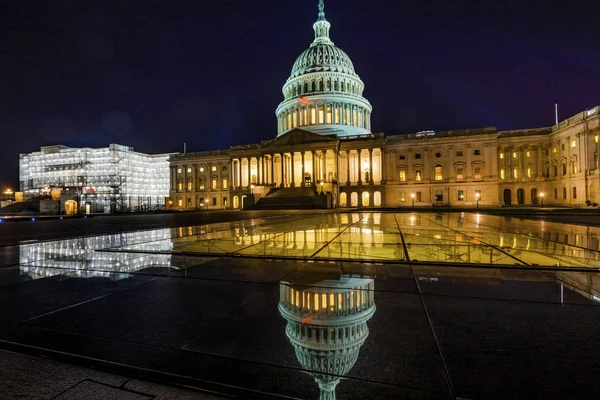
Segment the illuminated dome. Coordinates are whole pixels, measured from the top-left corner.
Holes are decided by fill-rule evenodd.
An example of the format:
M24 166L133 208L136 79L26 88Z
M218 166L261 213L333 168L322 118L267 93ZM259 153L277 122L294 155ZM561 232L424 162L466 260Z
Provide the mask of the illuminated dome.
M364 84L354 69L353 63L345 52L334 45L329 36L330 24L325 18L323 0L319 0L318 20L314 23L315 39L309 48L302 52L295 62L290 76L283 87L284 99L275 111L278 121L278 136L298 127L321 135L336 135L340 137L348 137L371 136L370 119L372 108L369 102L362 96Z

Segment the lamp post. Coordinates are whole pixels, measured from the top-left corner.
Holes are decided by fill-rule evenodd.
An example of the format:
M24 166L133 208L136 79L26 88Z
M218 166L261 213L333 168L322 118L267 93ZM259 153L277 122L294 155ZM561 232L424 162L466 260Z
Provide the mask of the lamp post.
M414 208L415 195L413 192L411 195L412 205L413 210Z
M172 210L172 200L169 200L168 205L169 203L169 210Z
M253 194L254 184L251 184L250 188L251 190L251 194Z
M324 186L324 182L322 181L320 182L321 188L321 194L324 194L323 188Z
M477 210L479 208L478 204L480 199L480 194L478 193L477 192L475 196L476 200L476 206Z
M544 206L544 194L543 192L538 196L540 196L541 204L541 208L545 207Z

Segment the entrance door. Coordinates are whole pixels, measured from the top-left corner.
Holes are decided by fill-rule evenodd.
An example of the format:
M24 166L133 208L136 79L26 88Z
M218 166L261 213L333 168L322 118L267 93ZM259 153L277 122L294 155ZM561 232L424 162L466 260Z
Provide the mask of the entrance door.
M537 205L538 203L538 199L537 188L533 188L532 190L531 188L531 201L532 205Z
M436 190L435 195L435 199L436 205L440 205L443 204L444 199L443 192L442 190Z
M510 189L505 189L504 192L504 204L508 206L512 205L511 204L511 200L512 194Z

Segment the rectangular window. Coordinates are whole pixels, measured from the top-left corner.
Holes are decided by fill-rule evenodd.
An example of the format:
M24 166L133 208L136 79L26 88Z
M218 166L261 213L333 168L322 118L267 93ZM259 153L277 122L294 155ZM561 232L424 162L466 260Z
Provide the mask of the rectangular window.
M461 151L457 151L456 154L457 157L461 157L463 156L463 152Z
M518 170L519 169L515 168L513 170L513 177L516 179L518 179Z
M177 190L179 191L183 190L183 184L182 182L178 182L177 185Z
M399 158L401 160L405 160L405 155L400 155Z
M443 178L443 167L439 166L436 166L435 169L435 180L442 180Z
M421 192L419 191L417 191L416 194L416 200L417 202L421 202L422 200Z
M192 180L188 181L187 186L187 190L192 190L192 181L190 181Z
M482 191L480 190L476 190L475 193L475 199L477 200L481 200Z
M443 201L443 192L441 191L436 191L436 193L435 198L436 202L440 202Z
M474 150L474 154L475 156L479 156L480 155L480 151L481 150L478 149Z
M549 152L547 148L545 151L545 155L548 156L549 154Z
M567 167L566 163L563 163L562 166L562 174L564 177L567 173Z
M218 198L214 197L212 199L212 205L215 206L217 205L217 199Z
M223 178L222 181L222 187L223 189L227 189L228 187L228 180L227 178Z
M223 206L227 206L228 204L228 199L227 197L223 197Z
M211 188L213 189L217 189L218 187L218 183L217 178L212 178L212 184Z
M217 166L213 166L210 168L212 169L210 170L214 172L217 171Z
M457 167L457 174L456 179L458 180L462 180L464 179L463 168L464 167Z
M417 181L421 181L421 170L416 170L415 173L415 180Z
M187 207L192 207L192 198L188 197L187 200Z
M563 187L563 199L565 199L566 201L567 197L567 191L566 187Z
M500 171L500 177L501 179L505 179L505 171L506 170L502 169Z
M199 188L200 190L204 190L205 188L204 179L202 179L198 182L200 182L199 184Z
M572 190L572 198L575 199L577 198L577 194L576 187L573 187Z
M190 167L187 168L187 173L191 173L192 172L192 168Z
M503 159L504 158L504 154L502 153L500 153L500 159Z
M552 152L555 153L557 152L557 147L553 147Z
M481 179L481 167L474 167L474 178L477 179Z
M513 152L513 158L517 158L517 152Z
M576 140L572 140L571 143L571 148L575 148L577 144Z
M554 188L553 193L554 200L557 200L558 198L558 193L557 188Z
M526 153L526 157L530 157L530 153L528 150Z
M573 174L577 174L577 161L573 161L572 166L572 172Z
M556 177L558 176L558 169L557 165L554 165L553 168L553 176Z
M178 206L181 207L183 203L182 199L179 199L178 202Z
M416 153L415 155L415 159L420 159L421 158L421 154L420 153Z
M561 150L565 151L564 150L566 149L566 145L564 144L561 145Z
M527 174L528 178L531 178L531 167L528 167L527 170Z
M458 194L457 199L459 201L464 201L464 191L462 190L458 190Z
M406 181L406 171L402 170L401 172L400 170L399 180L402 182Z
M177 173L181 174L182 172L182 168L178 168L177 171Z

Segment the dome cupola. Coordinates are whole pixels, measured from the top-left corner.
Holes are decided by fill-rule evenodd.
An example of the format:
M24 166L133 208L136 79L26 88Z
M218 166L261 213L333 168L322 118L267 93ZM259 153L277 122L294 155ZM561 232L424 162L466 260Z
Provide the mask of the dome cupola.
M324 1L320 0L318 6L318 19L313 25L315 37L309 48L302 52L295 62L290 76L283 87L284 99L277 108L276 113L278 120L278 135L282 135L292 129L299 128L323 135L334 134L341 137L371 136L370 125L371 105L362 95L365 86L354 69L354 65L346 53L334 45L330 38L331 24L325 19Z

